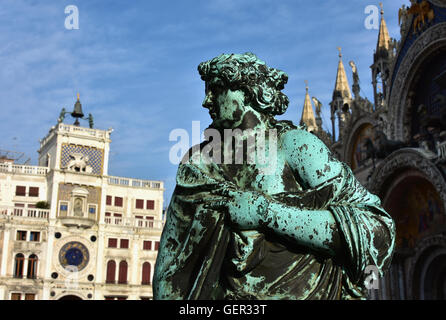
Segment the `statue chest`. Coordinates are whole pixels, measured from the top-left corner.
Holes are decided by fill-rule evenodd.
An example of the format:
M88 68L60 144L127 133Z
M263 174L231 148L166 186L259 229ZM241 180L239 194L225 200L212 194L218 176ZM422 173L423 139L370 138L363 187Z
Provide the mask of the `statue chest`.
M284 192L296 192L302 190L297 178L285 160L282 154L278 151L277 157L268 159L272 161L266 161L262 164L226 164L221 166L227 179L231 181L241 188L247 190L256 190L271 195Z

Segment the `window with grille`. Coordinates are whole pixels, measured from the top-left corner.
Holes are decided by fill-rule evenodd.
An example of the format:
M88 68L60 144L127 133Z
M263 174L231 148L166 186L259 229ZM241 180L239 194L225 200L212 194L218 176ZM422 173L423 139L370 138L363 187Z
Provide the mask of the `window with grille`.
M140 199L137 199L136 201L135 208L138 209L144 209L144 200Z
M119 265L119 270L118 283L121 284L127 284L127 273L128 265L126 261L121 261Z
M151 266L149 262L145 262L143 265L142 270L142 280L141 284L144 285L150 285L150 280Z
M29 196L32 197L38 197L39 195L39 188L37 187L30 187L29 190Z
M11 300L21 300L21 293L12 293L11 296Z
M129 240L127 239L120 239L120 248L127 249L129 248Z
M28 259L28 263L27 278L31 279L35 279L37 276L37 268L38 258L35 254L31 254Z
M114 201L114 205L117 207L122 207L123 205L123 198L121 197L115 197Z
M152 250L152 241L144 241L143 244L143 250Z
M147 200L146 205L146 209L149 210L154 210L155 205L155 201L153 200Z
M39 242L40 240L40 232L30 232L30 241Z
M108 241L108 247L111 248L117 248L117 239L115 238L109 238Z
M21 278L23 277L24 261L25 259L23 254L20 253L15 256L14 276L16 278Z
M115 282L116 264L114 260L109 260L107 264L106 282L107 283L115 283Z
M26 241L27 233L27 231L18 230L17 233L17 235L16 240L19 241Z
M16 186L16 196L26 196L26 186Z

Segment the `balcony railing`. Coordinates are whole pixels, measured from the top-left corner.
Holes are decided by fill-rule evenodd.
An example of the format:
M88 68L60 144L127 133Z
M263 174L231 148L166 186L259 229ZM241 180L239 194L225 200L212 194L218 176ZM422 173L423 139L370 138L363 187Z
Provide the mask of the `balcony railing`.
M49 169L48 167L33 166L25 165L20 165L9 163L0 163L0 172L11 173L27 174L40 175L44 176L48 173Z
M46 209L29 208L13 207L0 207L0 216L17 217L34 219L47 220L49 219L49 214L50 210Z
M164 222L160 220L151 220L134 218L112 217L105 217L105 223L110 225L123 226L134 227L138 228L158 230L162 230L164 225Z
M100 138L100 139L109 138L110 134L112 131L111 129L107 130L103 130L87 128L78 126L60 123L51 129L47 136L40 141L41 149L57 132L62 133L72 133L78 135L89 137Z
M129 187L142 188L162 189L163 187L163 182L161 181L153 181L136 179L117 177L108 177L108 183L113 185L117 185Z

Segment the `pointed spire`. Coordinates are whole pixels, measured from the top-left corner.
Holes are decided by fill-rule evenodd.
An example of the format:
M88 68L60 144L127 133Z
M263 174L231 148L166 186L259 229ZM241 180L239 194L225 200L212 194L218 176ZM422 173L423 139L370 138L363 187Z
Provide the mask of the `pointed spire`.
M316 120L315 117L312 104L309 93L308 81L306 80L305 79L306 87L306 94L300 124L301 125L305 124L307 126L307 130L310 132L316 132L317 130Z
M381 19L379 33L377 47L377 53L380 49L384 49L389 50L391 41L386 23L384 18L384 14L383 3L380 3L381 11Z
M339 53L339 61L336 79L335 87L333 95L333 100L334 100L338 97L350 99L352 98L352 96L346 73L342 60L342 52L340 47L338 47Z

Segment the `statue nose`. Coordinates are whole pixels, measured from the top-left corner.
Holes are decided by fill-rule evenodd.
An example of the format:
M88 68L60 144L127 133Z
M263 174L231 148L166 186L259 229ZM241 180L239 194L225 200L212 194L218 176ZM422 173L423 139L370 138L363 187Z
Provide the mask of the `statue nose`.
M213 103L212 99L212 95L209 93L208 93L203 101L202 105L204 108L208 108L208 109L212 107Z

